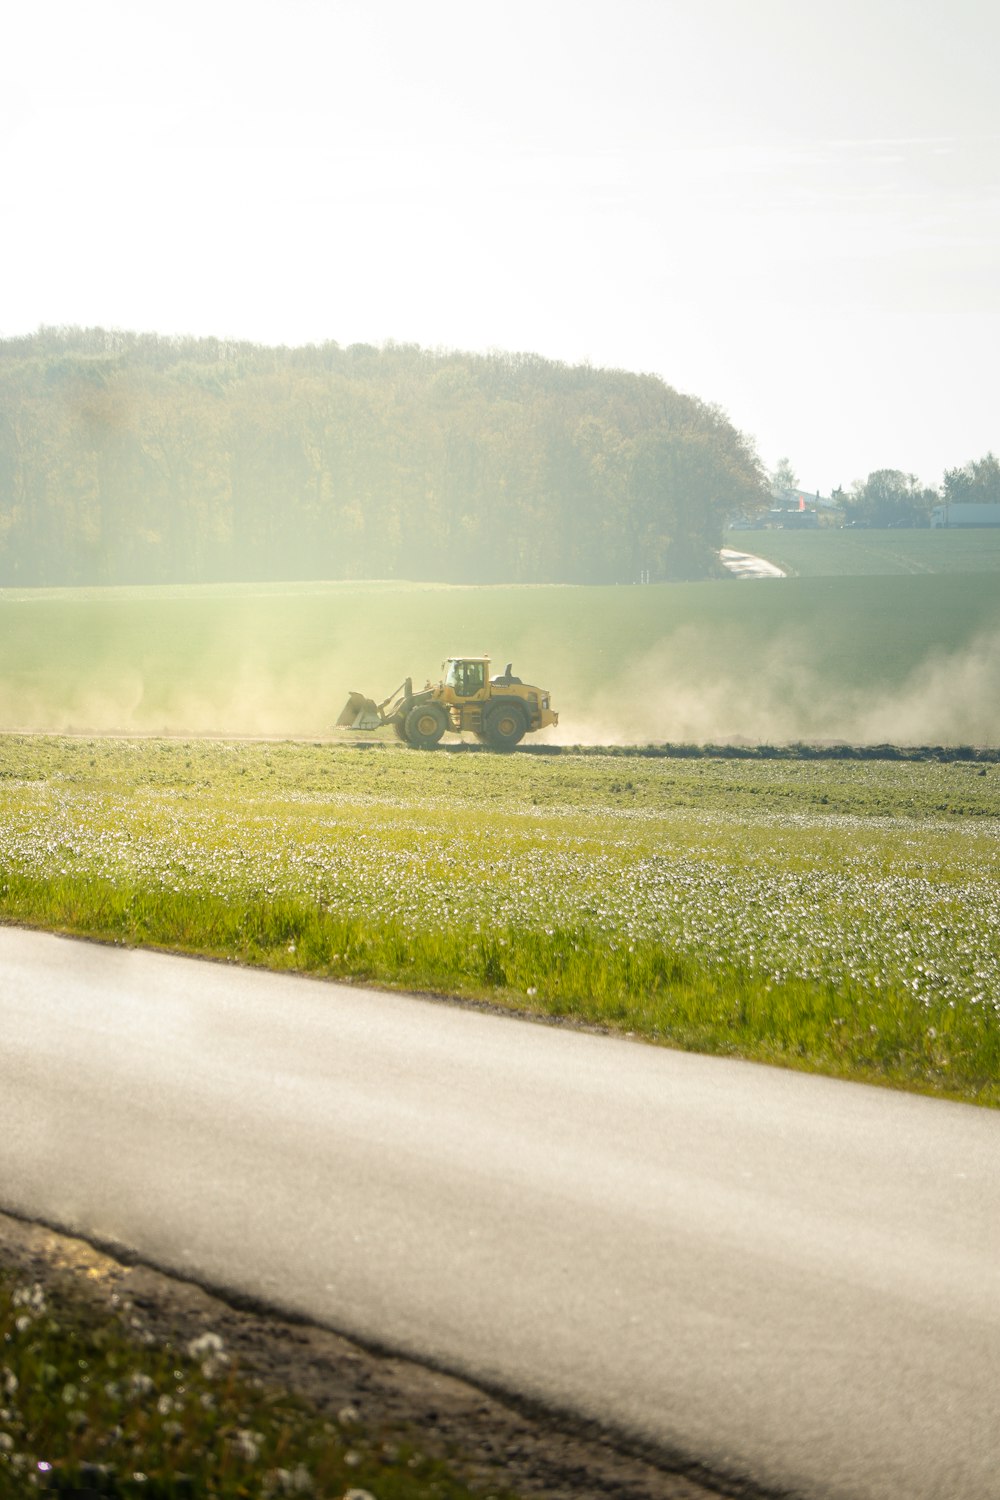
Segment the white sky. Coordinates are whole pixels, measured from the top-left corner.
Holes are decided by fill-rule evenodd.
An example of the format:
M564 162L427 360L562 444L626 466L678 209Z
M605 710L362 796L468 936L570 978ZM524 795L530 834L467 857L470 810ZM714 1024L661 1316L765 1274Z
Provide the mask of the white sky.
M1000 88L1000 6L989 0L377 0L27 0L6 12L0 82L0 336L62 324L237 337L268 343L413 341L429 348L505 349L659 374L672 385L722 406L771 466L787 454L804 487L826 491L882 467L901 468L936 486L945 469L1000 449Z

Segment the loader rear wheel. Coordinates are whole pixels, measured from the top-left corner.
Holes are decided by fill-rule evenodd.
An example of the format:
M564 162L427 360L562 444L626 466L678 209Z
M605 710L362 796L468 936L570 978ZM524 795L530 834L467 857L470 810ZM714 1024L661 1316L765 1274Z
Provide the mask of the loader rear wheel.
M485 722L484 731L486 742L495 751L506 751L513 750L523 737L527 728L524 713L517 704L501 704L494 708Z
M434 748L443 736L448 724L446 711L438 703L431 703L414 705L407 714L404 725L406 739L414 747L424 749Z

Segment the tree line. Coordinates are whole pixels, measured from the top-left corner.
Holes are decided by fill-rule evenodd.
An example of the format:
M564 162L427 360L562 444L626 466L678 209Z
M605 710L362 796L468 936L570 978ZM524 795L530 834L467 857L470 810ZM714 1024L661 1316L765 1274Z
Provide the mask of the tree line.
M882 469L871 472L865 480L856 481L848 490L837 489L831 497L852 524L874 528L903 527L925 527L930 525L932 509L939 505L971 504L1000 505L1000 460L989 451L984 457L945 471L941 488L921 486L916 477L896 469ZM783 458L770 476L774 491L796 488L797 482L788 460Z
M656 376L567 365L526 354L434 352L410 345L274 348L245 343L80 329L41 329L34 335L0 341L0 586L374 578L476 583L598 583L710 575L728 517L767 504L767 481L751 442L715 407L677 392Z

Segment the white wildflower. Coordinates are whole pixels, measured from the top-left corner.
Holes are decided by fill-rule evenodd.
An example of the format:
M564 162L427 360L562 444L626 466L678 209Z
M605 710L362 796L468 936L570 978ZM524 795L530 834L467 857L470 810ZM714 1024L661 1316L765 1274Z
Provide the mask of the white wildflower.
M266 1497L271 1497L281 1495L309 1493L313 1487L312 1477L304 1465L300 1464L293 1470L278 1468L267 1472L263 1480L263 1492Z
M218 1356L223 1352L224 1346L222 1338L214 1332L206 1332L188 1342L187 1347L187 1353L190 1359L197 1361L209 1357Z
M224 1351L224 1343L220 1336L212 1332L207 1332L187 1343L187 1352L190 1358L200 1361L202 1375L207 1379L211 1379L218 1375L228 1364L229 1360Z
M230 1445L235 1454L247 1463L255 1463L260 1456L260 1444L263 1440L262 1434L245 1429L238 1429L234 1436L230 1439Z
M31 1287L17 1288L12 1295L10 1304L14 1307L25 1307L37 1315L47 1310L43 1287L37 1282Z

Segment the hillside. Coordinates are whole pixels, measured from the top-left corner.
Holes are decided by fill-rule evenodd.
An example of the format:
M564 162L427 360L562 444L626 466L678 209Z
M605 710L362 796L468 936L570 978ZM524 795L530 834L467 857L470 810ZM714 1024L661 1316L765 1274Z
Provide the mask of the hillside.
M822 528L813 532L801 531L729 532L728 544L755 553L778 565L790 578L990 573L1000 572L1000 527L969 529L852 529Z
M657 377L559 364L531 355L430 352L411 345L281 348L91 330L43 330L31 337L0 341L0 586L172 583L296 579L404 578L445 582L600 583L711 575L727 516L763 498L761 470L752 446L717 409L672 389Z

